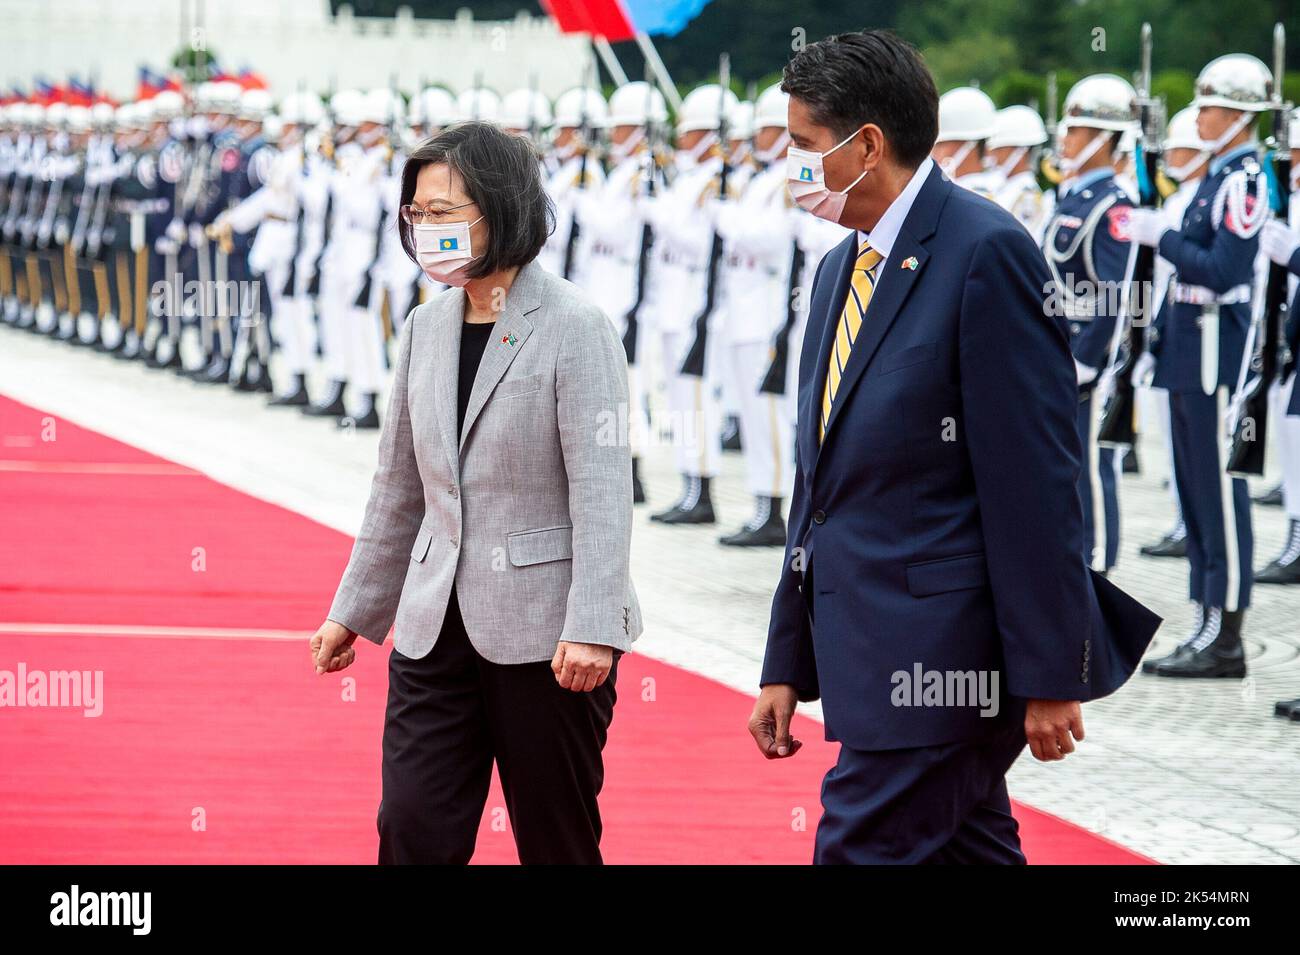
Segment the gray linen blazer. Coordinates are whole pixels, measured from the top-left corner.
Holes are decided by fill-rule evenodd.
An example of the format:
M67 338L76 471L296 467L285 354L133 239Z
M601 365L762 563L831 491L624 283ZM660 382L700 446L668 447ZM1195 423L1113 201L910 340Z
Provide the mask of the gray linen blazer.
M454 582L469 639L480 655L495 664L519 664L551 659L560 640L629 648L643 627L629 571L632 507L626 356L608 318L579 289L533 262L519 270L476 373L461 435L456 435L458 356L466 293L454 287L412 310L403 328L391 396L380 440L378 465L361 529L327 617L380 644L395 622L395 649L412 659L426 656L438 639Z

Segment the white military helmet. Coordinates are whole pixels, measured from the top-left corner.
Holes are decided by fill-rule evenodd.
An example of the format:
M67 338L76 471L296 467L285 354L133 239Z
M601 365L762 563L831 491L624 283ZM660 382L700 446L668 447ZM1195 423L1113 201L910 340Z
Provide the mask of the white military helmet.
M142 130L147 129L152 125L154 118L154 102L152 98L139 100L131 104L132 108L132 118L137 128Z
M565 92L556 100L554 114L554 125L558 128L578 128L585 121L589 126L600 127L606 124L609 111L603 96L597 91L589 88L575 87Z
M26 121L29 126L34 127L39 127L47 122L47 117L48 109L39 103L29 103L26 108Z
M1065 98L1060 129L1065 130L1076 126L1102 130L1123 131L1135 128L1137 112L1137 93L1129 82L1114 74L1095 74L1082 79L1073 86Z
M329 105L335 124L343 127L360 125L366 104L366 95L358 89L345 89L334 93L330 98Z
M106 101L94 104L90 109L91 121L97 129L111 129L115 122L115 107Z
M1273 87L1273 74L1261 60L1249 54L1229 54L1212 60L1200 73L1196 82L1196 94L1191 105L1195 107L1218 106L1248 112L1259 112L1269 108Z
M748 101L740 101L728 109L727 134L731 140L750 139L754 132L754 126L755 104Z
M1131 127L1122 132L1114 152L1115 157L1132 155L1136 152L1137 138L1137 131L1136 127Z
M153 118L157 121L167 121L180 115L184 106L184 100L181 94L174 90L162 90L149 99Z
M1205 146L1199 135L1197 127L1197 108L1189 106L1176 113L1170 120L1167 126L1163 147L1166 151L1181 148L1200 150Z
M114 111L114 122L117 128L124 130L138 128L139 117L140 113L139 104L133 103L125 103L118 106Z
M238 114L241 119L257 121L262 120L272 111L273 101L271 94L266 89L249 89L241 92L238 108Z
M788 128L788 106L789 98L788 94L782 91L779 84L774 84L762 92L758 97L755 104L754 120L755 128L759 129L773 127Z
M74 105L66 108L64 120L70 132L83 133L90 131L92 123L92 118L90 109L84 106Z
M621 86L611 95L608 106L607 123L610 127L625 126L643 126L648 122L661 124L667 121L668 115L666 104L662 93L645 81L633 81Z
M67 122L68 105L61 102L55 102L45 108L41 117L46 124L52 127L58 127Z
M718 128L720 107L729 115L737 106L739 100L731 90L724 90L717 84L704 84L691 91L684 99L678 114L676 130L678 134L699 130L712 130Z
M313 127L319 124L324 118L325 113L324 106L317 94L309 91L302 91L291 94L282 101L279 112L282 123Z
M441 128L456 122L462 118L455 98L450 91L442 87L426 87L412 102L411 122Z
M392 123L401 123L405 114L404 104L400 95L385 87L372 90L365 94L359 113L359 120L386 126Z
M988 138L986 145L988 149L996 149L1006 147L1031 147L1040 145L1046 142L1048 138L1043 121L1035 109L1023 105L1013 105L998 111L993 134Z
M499 95L490 89L483 87L477 87L463 90L456 100L463 119L496 122L500 116L501 108L501 101Z
M938 111L938 135L935 142L965 142L986 140L995 132L997 111L992 99L984 92L973 87L958 87L945 93L939 98Z
M521 88L512 91L503 98L499 118L501 125L512 130L525 131L544 128L550 125L552 117L550 102L543 94L536 90L525 88Z

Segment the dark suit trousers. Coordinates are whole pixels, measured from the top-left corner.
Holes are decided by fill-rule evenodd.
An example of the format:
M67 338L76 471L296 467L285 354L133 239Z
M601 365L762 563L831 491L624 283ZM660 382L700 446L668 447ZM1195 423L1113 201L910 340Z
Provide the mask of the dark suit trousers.
M898 750L858 751L842 746L836 765L826 774L822 789L823 816L817 830L814 857L815 864L1024 864L1016 822L1012 816L1004 776L1025 744L1023 720L1002 718L998 731L983 740Z
M575 693L559 686L548 661L514 665L498 665L481 658L468 640L453 590L442 633L431 652L419 660L391 651L389 669L390 682L383 740L382 799L378 815L380 864L465 864L471 859L487 797L494 759L497 765L521 863L601 863L599 844L602 829L597 799L603 783L602 752L613 713L617 662L605 684L590 693Z

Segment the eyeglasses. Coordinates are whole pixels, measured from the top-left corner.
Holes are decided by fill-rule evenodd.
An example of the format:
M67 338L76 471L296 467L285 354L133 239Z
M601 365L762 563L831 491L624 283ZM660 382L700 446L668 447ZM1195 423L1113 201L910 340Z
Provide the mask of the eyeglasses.
M442 222L445 216L457 210L474 205L473 200L457 205L439 209L432 208L426 209L410 204L402 205L399 210L402 220L409 225L432 224Z

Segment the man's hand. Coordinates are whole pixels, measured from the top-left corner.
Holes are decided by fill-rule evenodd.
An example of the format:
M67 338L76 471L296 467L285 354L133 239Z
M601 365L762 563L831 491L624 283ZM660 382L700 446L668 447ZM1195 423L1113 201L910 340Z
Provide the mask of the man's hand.
M1260 235L1260 249L1274 264L1286 266L1300 245L1300 241L1285 223L1272 219L1266 222Z
M350 665L355 659L356 654L353 645L358 635L341 624L331 620L326 620L309 642L317 675L341 670Z
M1135 208L1129 210L1128 217L1128 230L1132 241L1140 245L1155 247L1165 232L1169 230L1170 226L1168 221L1161 212L1153 209Z
M559 685L574 692L589 692L605 683L613 664L614 652L611 646L561 641L558 645L551 666Z
M785 684L772 684L762 688L749 721L748 728L763 755L769 759L778 759L793 756L801 747L803 743L790 737L790 723L798 702L797 690L792 686Z
M1085 736L1080 704L1076 701L1030 700L1027 705L1025 719L1025 733L1032 754L1041 761L1055 761L1063 759L1075 749L1073 740L1082 741Z

